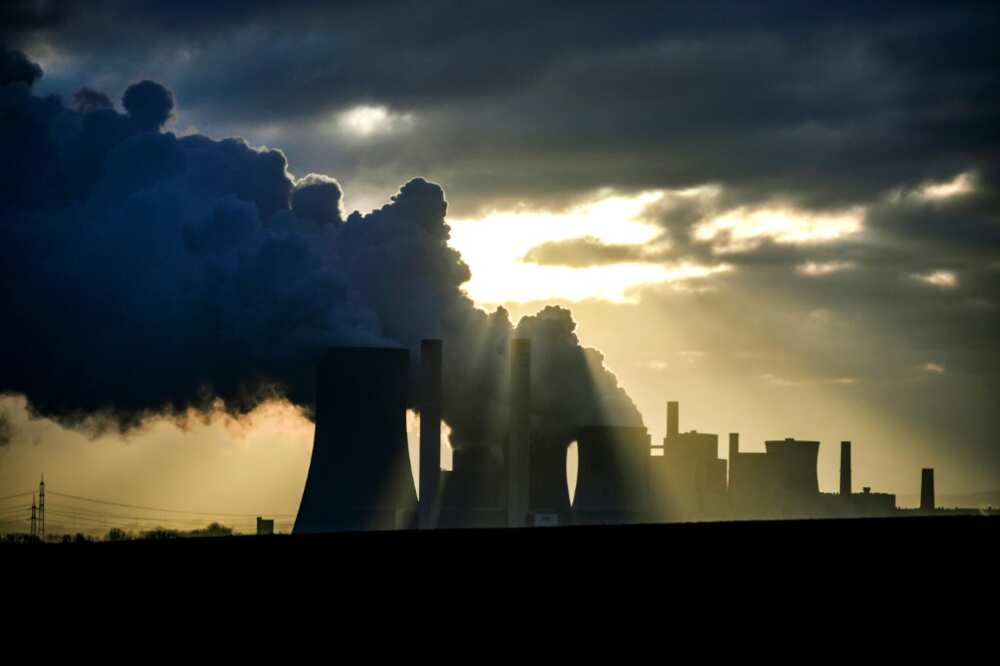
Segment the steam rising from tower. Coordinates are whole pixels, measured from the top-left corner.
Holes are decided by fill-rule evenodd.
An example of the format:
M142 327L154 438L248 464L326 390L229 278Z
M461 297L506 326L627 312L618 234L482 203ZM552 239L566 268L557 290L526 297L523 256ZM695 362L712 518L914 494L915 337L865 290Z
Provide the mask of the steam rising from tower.
M401 347L415 358L425 337L446 339L442 395L436 406L457 450L483 447L498 453L509 431L508 347L512 338L527 338L544 363L535 366L531 412L538 439L565 447L580 426L596 422L640 426L642 416L596 350L581 346L570 310L549 306L513 325L506 310L483 311L462 290L472 271L449 242L448 205L442 186L414 177L377 210L344 214L342 190L334 178L316 173L297 179L280 150L252 147L241 139L214 140L197 134L178 136L167 130L175 114L173 93L159 83L143 82L127 89L122 114L102 95L91 90L69 108L56 98L33 95L29 87L43 73L21 55L17 82L0 86L0 138L11 159L0 162L0 273L2 337L0 348L0 393L24 394L32 412L70 426L128 431L152 416L186 418L223 409L237 418L278 396L315 415L315 361L331 346ZM405 406L422 411L436 408L422 397L422 381L412 382ZM433 460L433 433L428 431L428 461Z

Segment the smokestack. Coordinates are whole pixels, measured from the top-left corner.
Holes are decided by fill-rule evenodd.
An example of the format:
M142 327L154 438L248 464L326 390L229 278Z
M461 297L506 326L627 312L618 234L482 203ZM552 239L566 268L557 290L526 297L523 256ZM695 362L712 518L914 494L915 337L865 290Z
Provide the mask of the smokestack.
M530 406L531 402L530 381L530 356L531 352L530 339L516 338L511 341L510 372L510 420L507 453L508 493L508 527L522 527L527 525L527 516L529 501L530 459Z
M728 488L730 492L734 492L736 473L736 463L739 453L739 433L729 433L729 444L728 467L729 473L728 482Z
M840 479L840 494L844 496L850 496L852 492L851 446L851 441L841 441L841 448Z
M676 401L668 401L667 406L667 437L670 438L676 437L679 433L679 403Z
M922 468L921 499L920 509L926 511L933 511L935 507L934 472L933 468Z
M316 388L316 424L313 450L305 486L293 532L298 533L397 528L411 524L416 506L416 495L409 463L405 417L408 389L409 354L406 349L357 347L329 348L319 365Z
M440 464L442 397L442 341L437 339L426 339L421 341L420 393L421 397L420 414L419 508L418 513L418 522L420 529L431 529L436 527L440 506L440 486L441 468Z

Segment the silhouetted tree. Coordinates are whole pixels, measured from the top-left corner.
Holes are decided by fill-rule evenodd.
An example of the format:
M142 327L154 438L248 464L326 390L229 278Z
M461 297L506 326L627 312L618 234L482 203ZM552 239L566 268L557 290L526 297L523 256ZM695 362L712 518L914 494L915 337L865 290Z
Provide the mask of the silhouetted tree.
M233 529L216 522L214 522L202 529L196 529L189 532L188 535L193 537L206 536L212 537L227 536L233 536Z

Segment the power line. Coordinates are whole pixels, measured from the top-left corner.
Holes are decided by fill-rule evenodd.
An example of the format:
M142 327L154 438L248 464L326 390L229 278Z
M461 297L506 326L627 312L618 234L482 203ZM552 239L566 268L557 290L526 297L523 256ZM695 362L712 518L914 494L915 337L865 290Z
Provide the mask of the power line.
M30 510L30 505L24 505L22 506L14 507L6 509L0 510L0 516L10 514L20 513L24 512L25 513Z
M15 519L0 519L0 524L7 525L20 524L29 521L30 519L26 517Z
M252 518L263 515L294 518L294 514L259 513L243 513L209 512L194 511L160 508L129 504L72 495L48 490L48 494L77 500L127 508L170 513L223 517L230 516Z
M124 520L149 521L205 525L206 520L202 518L186 518L151 516L135 516L89 511L74 511L75 507L66 507L67 510L62 509L60 504L55 506L58 508L49 508L50 513L83 518L111 520ZM255 520L251 518L240 518L226 522L249 524Z
M19 493L11 495L4 497L0 497L0 501L2 501L19 497L30 495L34 492L32 491L26 491L28 492Z

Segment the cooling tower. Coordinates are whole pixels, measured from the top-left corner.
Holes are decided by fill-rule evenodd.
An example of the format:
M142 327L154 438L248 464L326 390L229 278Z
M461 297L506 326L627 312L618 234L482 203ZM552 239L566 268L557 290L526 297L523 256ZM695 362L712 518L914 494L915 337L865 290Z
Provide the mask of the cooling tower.
M784 440L766 441L765 446L774 477L771 482L786 493L797 495L815 495L819 494L817 470L819 442L798 440L788 438Z
M419 487L420 491L418 516L420 529L429 529L435 527L440 509L440 494L439 490L441 474L440 462L442 398L442 340L429 339L421 341L420 396L420 442Z
M648 508L648 473L650 438L644 427L590 426L581 428L578 434L578 476L573 508L574 521L578 523L617 523L642 521Z
M415 517L416 495L409 464L406 435L405 416L408 381L408 352L404 349L357 347L330 348L319 364L316 389L316 427L312 457L294 532L303 533L411 527Z
M502 527L507 524L506 497L507 489L505 469L506 463L499 452L484 445L474 445L453 450L452 471L442 474L441 499L442 509L439 515L438 526L443 528Z
M529 505L530 477L530 406L531 402L530 385L530 359L531 345L530 340L519 338L511 341L510 373L510 418L507 448L508 507L508 527L522 527L527 525Z

